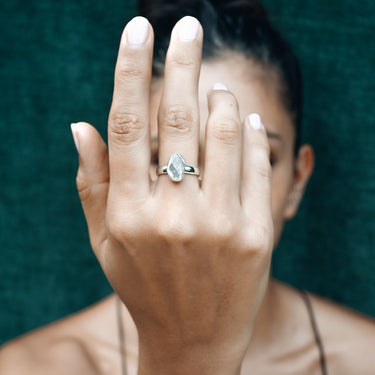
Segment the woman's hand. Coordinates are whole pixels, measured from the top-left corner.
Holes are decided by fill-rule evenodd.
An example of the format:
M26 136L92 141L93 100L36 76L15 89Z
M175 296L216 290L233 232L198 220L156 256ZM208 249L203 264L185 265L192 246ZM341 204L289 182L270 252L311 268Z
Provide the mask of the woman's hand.
M145 19L137 17L128 24L123 34L116 67L114 94L108 122L108 152L102 139L92 126L81 122L72 126L80 157L77 185L88 225L92 247L109 281L132 315L138 330L140 350L139 374L237 374L251 337L253 325L267 286L273 242L273 227L271 215L271 172L267 136L256 115L241 125L236 98L227 90L214 90L209 93L209 117L206 129L204 171L201 184L196 176L186 175L180 183L172 182L167 175L161 175L154 184L149 177L150 157L149 101L153 42L153 30ZM198 21L186 16L174 28L166 61L164 83L158 121L160 165L167 165L171 154L180 153L189 165L198 166L199 124L198 89L203 31Z

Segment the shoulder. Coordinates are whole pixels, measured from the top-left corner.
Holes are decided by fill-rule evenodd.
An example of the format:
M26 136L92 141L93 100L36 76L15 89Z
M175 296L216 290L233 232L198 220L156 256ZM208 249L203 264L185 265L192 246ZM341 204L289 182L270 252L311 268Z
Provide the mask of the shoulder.
M329 373L342 375L351 374L374 375L375 361L374 351L375 345L375 320L368 316L360 313L352 309L322 297L309 293L309 295L316 317L318 327L326 354L328 371Z
M334 375L350 375L354 374L369 375L373 375L375 366L375 357L374 353L375 343L375 320L372 318L350 308L328 299L311 293L307 293L311 303L326 358L328 373ZM286 284L279 283L284 295L295 294L298 290Z
M113 319L103 319L103 314L107 315L106 310L110 301L104 301L81 312L26 334L4 345L0 350L0 374L4 375L13 374L31 375L35 374L42 375L53 374L58 375L74 373L95 375L99 373L97 352L104 346L112 347L113 327L102 323ZM92 329L95 324L96 329Z
M39 335L35 333L26 338L21 338L3 347L0 352L0 371L1 375L20 374L26 375L31 374L46 375L52 373L58 375L62 374L75 373L79 370L81 374L96 374L94 363L90 356L84 343L73 337L52 337L48 340L37 336Z

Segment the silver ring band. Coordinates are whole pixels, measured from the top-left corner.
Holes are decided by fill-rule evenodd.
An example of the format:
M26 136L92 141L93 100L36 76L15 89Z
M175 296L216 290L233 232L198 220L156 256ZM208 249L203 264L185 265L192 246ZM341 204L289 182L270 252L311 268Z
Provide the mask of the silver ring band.
M170 157L169 162L167 166L162 166L157 168L157 175L159 176L165 174L167 174L171 180L171 181L176 182L180 182L182 179L184 174L199 176L200 172L199 168L191 166L185 164L184 158L180 154L176 153Z

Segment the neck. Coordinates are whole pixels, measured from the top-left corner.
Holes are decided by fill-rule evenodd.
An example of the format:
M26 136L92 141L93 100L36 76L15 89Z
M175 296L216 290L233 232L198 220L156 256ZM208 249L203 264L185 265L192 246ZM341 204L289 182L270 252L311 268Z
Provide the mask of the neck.
M277 330L279 323L277 318L279 314L280 310L278 305L279 301L277 298L276 287L276 281L270 277L266 292L257 316L255 322L251 341L249 347L249 351L258 350L262 350L273 342L278 333Z

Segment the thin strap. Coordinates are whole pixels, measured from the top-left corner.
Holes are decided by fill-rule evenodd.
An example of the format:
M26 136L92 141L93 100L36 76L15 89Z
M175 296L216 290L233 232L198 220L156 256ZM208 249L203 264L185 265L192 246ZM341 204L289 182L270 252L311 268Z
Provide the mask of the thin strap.
M117 295L116 298L116 307L118 330L119 337L120 355L122 375L127 375L127 370L125 358L125 336L123 320L122 313L122 303L119 297Z
M315 318L311 302L306 291L304 290L300 290L301 294L306 304L310 319L316 342L319 350L320 356L320 361L323 375L327 375L328 374L326 364L326 359L325 357L323 344L319 334L318 327Z

